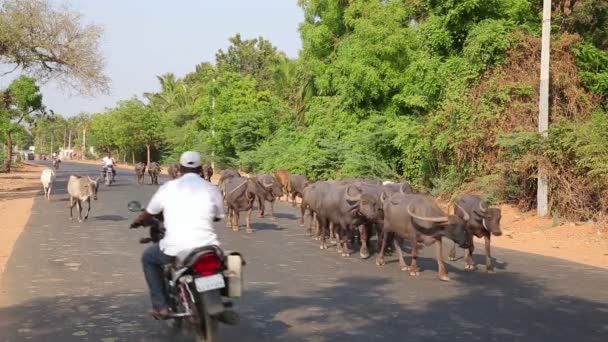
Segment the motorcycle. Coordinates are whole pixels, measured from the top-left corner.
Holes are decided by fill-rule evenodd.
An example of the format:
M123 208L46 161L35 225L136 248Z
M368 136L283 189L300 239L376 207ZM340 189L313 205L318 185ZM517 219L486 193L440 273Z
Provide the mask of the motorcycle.
M60 161L61 160L55 159L53 161L53 167L57 170L58 170Z
M110 186L110 184L114 183L114 171L113 173L114 168L110 166L111 167L104 167L104 169L102 172L101 176L104 180L104 182L106 186Z
M181 252L174 258L174 262L164 267L165 288L168 289L169 297L170 313L168 319L174 330L194 334L199 341L217 342L219 337L219 323L234 325L238 323L238 315L232 310L233 304L229 299L241 297L243 285L243 268L245 262L239 252L225 252L217 246L207 246ZM153 223L149 227L149 237L140 239L140 243L158 243L164 236L162 213L154 217ZM139 202L133 201L127 205L130 212L140 212L144 210Z

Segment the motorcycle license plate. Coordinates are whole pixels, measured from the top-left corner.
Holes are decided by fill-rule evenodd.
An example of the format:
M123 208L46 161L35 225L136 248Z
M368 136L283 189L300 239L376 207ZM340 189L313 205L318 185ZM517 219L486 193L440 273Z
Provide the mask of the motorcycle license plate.
M216 274L216 275L205 277L195 278L195 285L198 292L204 292L221 288L225 288L225 282L222 274Z

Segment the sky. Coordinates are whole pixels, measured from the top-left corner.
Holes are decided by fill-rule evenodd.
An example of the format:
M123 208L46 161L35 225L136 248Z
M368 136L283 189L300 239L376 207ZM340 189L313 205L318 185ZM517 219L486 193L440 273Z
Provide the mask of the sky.
M106 59L106 73L111 80L111 95L84 98L71 93L51 82L44 85L42 89L45 105L56 113L72 116L82 112L95 113L112 106L118 101L150 91L157 91L159 87L156 76L169 72L182 76L193 70L196 64L206 61L214 62L215 54L220 48L225 50L229 43L228 39L238 33L245 39L261 36L269 40L290 57L297 57L302 44L297 26L303 19L303 12L297 5L297 0L72 0L67 2L72 8L83 15L85 22L92 22L101 25L105 30L100 51Z

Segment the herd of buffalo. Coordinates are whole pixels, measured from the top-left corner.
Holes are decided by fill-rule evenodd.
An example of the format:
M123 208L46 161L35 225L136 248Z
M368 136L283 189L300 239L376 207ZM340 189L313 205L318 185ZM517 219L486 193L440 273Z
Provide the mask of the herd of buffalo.
M448 238L454 242L449 254L450 261L456 259L456 244L465 250L465 270L475 270L472 254L474 249L473 236L485 239L486 271L493 272L490 244L492 234L498 236L502 234L500 227L501 209L490 207L477 195L462 195L453 202L454 214L448 215L442 210L432 196L426 193L417 193L409 183L383 182L371 179L352 179L311 182L305 176L292 174L284 169L277 170L275 174L262 174L244 177L236 170L228 169L221 172L218 185L223 195L227 212L226 225L235 231L239 230L240 212L246 211L246 231L251 233L251 214L256 201L259 209L259 217L265 217L265 202L270 202L270 213L274 218L274 202L285 194L295 207L297 198L301 199L301 227L306 216L310 217L307 233L320 241L320 249L328 249L328 239L334 243L338 252L343 256L350 256L353 246L358 245L361 258L368 258L373 247L370 242L373 235L377 237L377 252L376 265L385 265L384 254L393 250L397 252L401 269L415 276L421 272L417 263L419 248L435 244L439 280L450 280L443 260L442 237ZM153 162L147 167L152 184L157 184L161 169L159 163ZM135 166L138 183L143 184L147 164L139 163ZM411 262L406 264L402 248L404 241L409 241ZM212 166L204 165L200 176L209 181L213 174ZM179 177L179 165L170 165L167 171L172 179Z
M369 258L371 248L370 239L376 234L378 255L376 261L379 266L384 265L384 255L390 248L398 252L400 268L414 276L419 275L420 268L417 264L419 244L427 246L435 243L439 280L449 280L442 254L442 237L448 238L455 243L450 252L450 259L455 260L455 244L465 250L466 269L472 270L476 267L471 256L474 249L473 236L485 239L486 270L493 273L490 245L491 235L502 235L500 227L501 211L497 208L491 208L477 195L462 195L453 202L454 214L448 215L438 205L435 199L429 194L416 192L408 183L396 183L365 179L352 179L311 182L304 176L291 174L286 170L277 170L275 174L261 174L256 176L242 177L237 170L222 170L218 185L223 194L227 211L227 226L239 231L239 213L247 210L246 231L251 233L251 213L256 200L260 211L259 217L264 217L266 200L271 203L271 215L274 216L274 201L285 194L295 207L297 197L301 198L301 225L304 226L304 216L310 216L310 224L306 231L320 241L320 249L328 249L327 240L335 241L337 251L343 256L349 256L355 243L359 245L361 258ZM401 248L405 239L410 242L411 263L407 265Z

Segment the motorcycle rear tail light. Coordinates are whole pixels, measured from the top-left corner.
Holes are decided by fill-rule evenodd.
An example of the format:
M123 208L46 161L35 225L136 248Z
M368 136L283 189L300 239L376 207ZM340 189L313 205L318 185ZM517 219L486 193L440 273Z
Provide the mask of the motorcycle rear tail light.
M209 276L218 273L221 268L221 262L217 255L212 253L208 253L198 258L198 260L194 263L193 268L196 273L202 276Z

